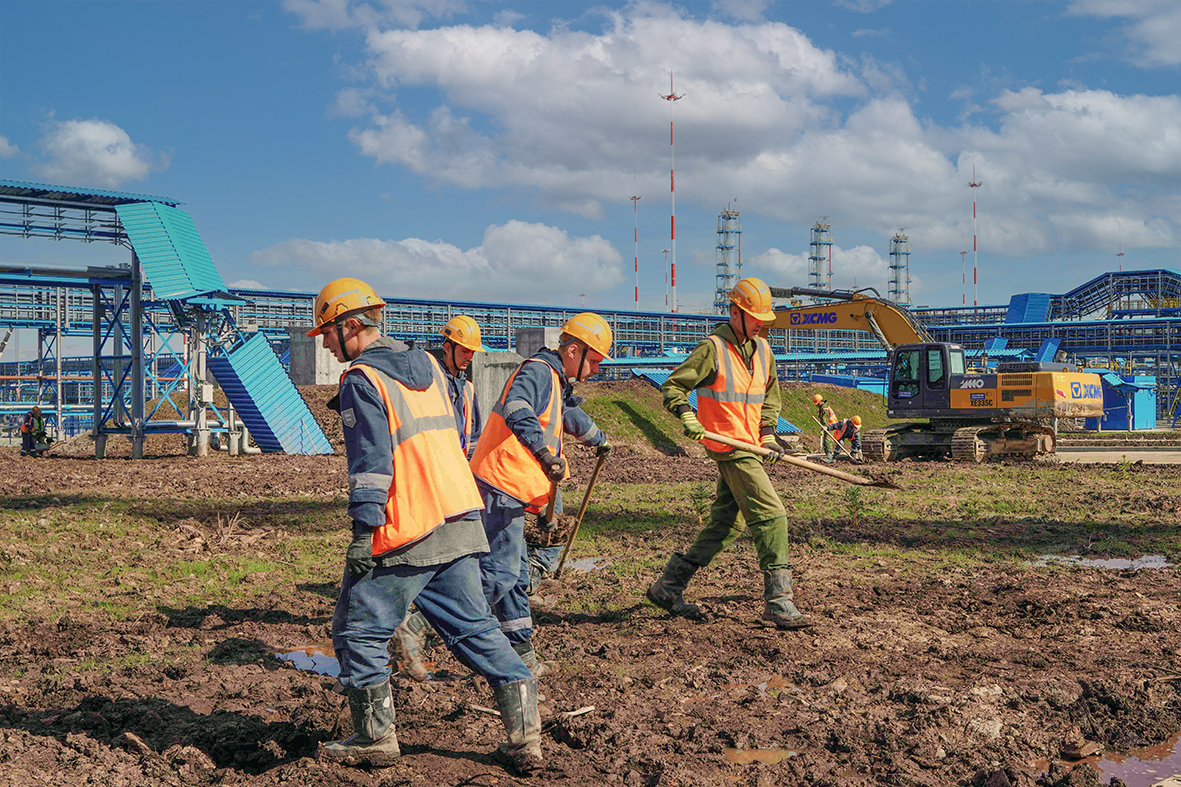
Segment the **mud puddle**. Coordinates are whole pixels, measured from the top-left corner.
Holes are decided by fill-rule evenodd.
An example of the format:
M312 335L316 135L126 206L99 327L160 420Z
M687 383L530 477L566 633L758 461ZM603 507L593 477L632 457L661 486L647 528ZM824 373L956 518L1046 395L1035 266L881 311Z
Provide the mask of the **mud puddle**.
M1092 756L1079 761L1088 764L1097 771L1103 784L1116 777L1121 780L1129 787L1154 787L1173 777L1181 784L1181 731L1156 746L1133 750L1126 754L1112 753ZM1038 764L1043 773L1048 771L1048 764L1044 761Z
M314 645L301 647L287 652L273 652L275 657L292 665L297 669L328 677L337 678L340 673L340 665L330 645Z
M1046 554L1041 556L1030 564L1036 567L1044 567L1050 565L1077 566L1087 568L1095 568L1119 570L1164 569L1172 566L1163 555L1144 555L1135 559L1121 558L1095 559L1064 555Z
M577 560L568 562L567 567L572 570L588 573L600 570L609 566L614 562L610 557L587 557Z

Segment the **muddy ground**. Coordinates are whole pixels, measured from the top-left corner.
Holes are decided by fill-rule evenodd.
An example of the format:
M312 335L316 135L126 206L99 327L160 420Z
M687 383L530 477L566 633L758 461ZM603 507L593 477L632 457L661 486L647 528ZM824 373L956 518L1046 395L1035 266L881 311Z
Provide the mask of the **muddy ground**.
M317 745L348 732L332 679L293 667L273 654L326 644L345 536L346 468L342 457L159 458L142 462L58 458L30 461L0 450L0 525L27 538L0 544L0 589L10 600L0 626L0 785L513 785L924 785L1097 785L1094 771L1062 764L1062 750L1074 727L1084 739L1118 752L1163 741L1181 728L1181 580L1177 567L1133 572L1035 567L987 549L1052 547L1089 528L1170 539L1181 537L1181 468L1131 466L1097 469L1051 466L1015 470L922 463L870 469L926 496L912 517L906 493L895 493L857 518L804 515L804 500L842 493L832 482L793 468L774 467L773 477L794 516L794 557L799 605L818 620L809 632L782 632L760 625L761 581L750 541L741 540L696 577L687 595L708 611L703 623L671 618L643 601L643 590L671 550L685 547L700 526L688 508L671 506L658 528L628 526L629 498L658 496L667 479L712 487L717 470L700 456L665 456L624 444L604 468L602 494L587 516L588 539L574 555L608 558L612 565L545 583L535 607L538 649L563 669L544 681L546 772L526 780L510 776L489 756L503 736L498 720L471 708L493 704L489 689L435 645L440 680L421 684L398 675L394 689L403 759L387 770L351 769L316 761ZM40 535L110 505L150 527L148 551L295 561L290 542L319 532L334 554L304 576L246 574L225 594L187 603L126 573L149 570L128 535L92 536L41 550ZM1043 500L1051 516L941 513L940 485L970 488L1025 478L1016 494ZM93 587L119 612L60 589L27 568L91 565L88 550L109 551ZM592 457L575 449L575 476L588 478ZM771 757L779 749L780 762L731 763L732 758ZM560 713L588 706L596 710L573 718ZM1071 519L1075 507L1090 507L1094 513Z

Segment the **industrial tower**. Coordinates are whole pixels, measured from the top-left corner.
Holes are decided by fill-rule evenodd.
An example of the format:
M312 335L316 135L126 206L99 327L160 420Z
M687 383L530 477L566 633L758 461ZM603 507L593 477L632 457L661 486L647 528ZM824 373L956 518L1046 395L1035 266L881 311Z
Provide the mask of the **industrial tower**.
M827 217L822 217L811 229L811 238L809 260L809 285L812 289L831 290L832 267L831 260L832 238L831 227L827 221Z
M716 266L716 290L714 306L714 314L729 314L729 293L737 283L741 276L741 226L739 212L729 207L719 213L717 227Z
M904 232L905 228L900 228L891 239L889 256L890 260L889 267L890 275L887 297L900 305L911 305L911 300L909 292L910 279L909 272L909 259L910 253L908 236Z

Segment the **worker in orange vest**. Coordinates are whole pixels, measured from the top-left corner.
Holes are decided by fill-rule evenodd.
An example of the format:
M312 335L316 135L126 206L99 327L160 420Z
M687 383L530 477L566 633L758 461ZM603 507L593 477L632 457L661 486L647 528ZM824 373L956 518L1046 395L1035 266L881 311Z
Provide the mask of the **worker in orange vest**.
M831 455L832 451L834 450L832 440L827 429L827 425L837 420L836 413L826 400L821 394L818 393L813 395L813 402L817 409L817 419L822 426L822 450L825 455Z
M851 444L850 458L859 465L863 460L861 433L862 418L855 414L852 418L839 420L834 418L828 423L827 431L832 432L833 439L837 445L843 440L849 440ZM838 449L835 444L825 458L826 463L831 463L835 460Z
M662 575L646 590L649 601L674 614L700 619L701 609L684 601L683 593L694 574L747 529L753 538L764 579L764 619L783 629L800 629L811 625L811 620L795 606L790 562L787 514L767 474L763 462L774 463L781 455L774 435L782 402L771 345L758 334L774 318L770 290L762 280L752 277L742 279L730 292L729 322L718 325L669 376L662 387L665 407L681 418L686 436L703 442L708 454L718 464L719 478L710 521L685 553L673 553ZM705 438L706 431L769 448L771 454L760 462L760 455ZM687 399L695 389L699 411L695 414Z
M332 623L333 646L340 664L340 680L351 707L354 735L320 746L320 758L351 765L389 766L400 755L390 683L388 644L413 601L459 659L485 677L493 690L509 742L498 751L518 773L529 774L542 764L536 680L501 631L481 590L478 557L489 549L480 518L481 500L460 445L454 408L448 396L443 368L421 349L398 350L399 343L381 336L381 309L386 304L366 282L344 277L327 284L315 300L313 336L321 335L323 344L337 359L350 364L341 377L339 396L329 405L340 413L349 468L349 512L353 537L346 554L345 569Z
M562 327L558 349L544 348L520 364L509 378L491 411L470 464L484 502L484 524L490 547L489 554L480 559L485 594L506 636L534 674L540 677L557 668L555 663L539 659L532 644L533 626L529 600L530 569L524 532L526 510L536 512L546 508L554 485L569 475L562 434L569 434L602 455L612 449L606 435L578 405L583 401L573 394L573 383L597 374L600 362L608 358L613 336L610 326L600 315L586 311L569 319Z
M37 445L47 443L45 418L42 414L39 406L35 405L24 417L20 429L22 439L21 456L37 456Z

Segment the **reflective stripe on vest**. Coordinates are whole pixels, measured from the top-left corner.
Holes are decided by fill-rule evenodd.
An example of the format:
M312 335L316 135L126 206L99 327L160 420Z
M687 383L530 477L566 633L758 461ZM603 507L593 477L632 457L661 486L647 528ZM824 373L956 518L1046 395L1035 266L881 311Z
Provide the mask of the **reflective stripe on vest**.
M757 445L760 441L759 436L762 406L765 398L771 355L769 344L760 337L755 337L756 345L752 369L748 369L738 348L716 335L711 335L707 338L714 343L718 361L717 375L712 385L697 387L698 417L708 431ZM731 446L705 439L702 443L713 452L725 453L734 450Z
M420 539L445 522L484 507L457 437L456 417L442 370L437 361L431 357L433 384L424 391L412 390L371 366L355 362L342 376L355 372L364 374L381 396L387 410L393 455L393 479L369 473L373 481L389 483L385 523L374 531L372 552L377 556ZM365 485L364 479L352 479L360 485Z
M464 415L464 422L462 431L460 435L461 445L466 454L470 446L471 437L473 428L473 418L474 386L470 380L464 382L463 393Z
M545 410L537 416L541 426L545 445L555 457L562 455L562 419L561 380L551 365L541 359L528 359L515 370L506 383L501 395L487 418L471 462L473 474L482 481L524 503L531 509L539 509L549 501L551 482L532 453L513 433L507 424L508 416L522 409L532 410L531 406L522 400L506 401L514 380L527 363L542 363L551 375L551 394Z

